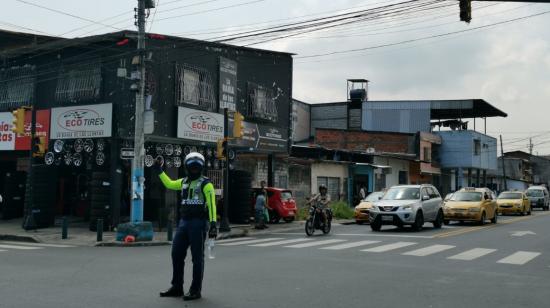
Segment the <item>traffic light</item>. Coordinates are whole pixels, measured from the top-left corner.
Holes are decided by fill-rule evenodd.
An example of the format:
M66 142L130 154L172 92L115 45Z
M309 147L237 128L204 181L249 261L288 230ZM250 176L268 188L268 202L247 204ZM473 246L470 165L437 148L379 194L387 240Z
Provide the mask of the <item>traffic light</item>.
M220 159L224 159L227 149L227 141L223 139L219 139L217 142L216 158Z
M44 136L35 136L34 139L33 156L36 157L40 157L44 155L46 151L47 147L46 141L46 137Z
M13 132L17 134L24 134L25 132L25 109L23 108L18 108L12 112L13 118L12 125L13 123L12 130Z
M470 23L471 19L472 19L471 4L471 0L459 0L460 14L460 20L465 22Z
M241 113L237 112L235 112L234 117L233 136L235 138L241 138L243 135L244 128L243 125L244 117Z

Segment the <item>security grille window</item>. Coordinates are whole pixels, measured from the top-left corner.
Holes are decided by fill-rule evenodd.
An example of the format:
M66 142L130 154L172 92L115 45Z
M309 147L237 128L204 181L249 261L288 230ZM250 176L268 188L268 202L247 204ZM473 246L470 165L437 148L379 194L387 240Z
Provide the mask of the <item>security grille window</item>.
M317 188L321 185L325 185L327 188L327 192L330 196L332 201L339 200L340 186L340 178L336 177L317 177Z
M185 105L191 105L204 110L215 111L216 107L216 102L212 79L211 75L206 71L202 69L183 64L176 64L176 103L178 106Z
M36 76L35 78L35 66L25 65L27 66L9 68L0 70L0 107L11 108L26 103L30 103L33 99Z
M254 83L250 82L248 84L248 96L247 113L248 117L273 122L277 122L278 118L278 112L273 93L270 89Z
M474 155L480 155L481 153L481 145L480 140L474 140Z
M66 66L59 70L55 95L57 101L73 101L87 99L94 99L99 97L101 88L101 64L97 62Z

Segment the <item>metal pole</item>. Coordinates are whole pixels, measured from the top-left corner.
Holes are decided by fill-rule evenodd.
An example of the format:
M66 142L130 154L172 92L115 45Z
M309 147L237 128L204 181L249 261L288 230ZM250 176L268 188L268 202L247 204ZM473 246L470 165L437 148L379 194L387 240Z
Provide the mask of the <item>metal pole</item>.
M63 217L62 224L62 239L67 239L68 235L68 222L67 217Z
M103 239L103 219L98 219L97 222L97 239L96 237L97 242L101 242Z
M228 109L224 107L224 139L226 142L225 165L223 179L223 213L219 228L220 232L229 232L231 229L229 225L228 215L229 199L229 160L228 156L229 148L229 144L228 140L229 132L228 123L229 125L228 113Z
M131 222L143 222L144 192L144 131L144 124L143 120L144 104L145 76L145 65L144 61L145 43L145 0L138 0L138 46L140 78L139 81L139 89L136 95L135 116L134 145L134 158L132 162L132 177L131 216L130 218Z
M503 177L504 189L507 190L506 169L505 171L505 159L504 155L503 148L502 136L500 134L499 136L500 140L501 154L502 163L503 173Z

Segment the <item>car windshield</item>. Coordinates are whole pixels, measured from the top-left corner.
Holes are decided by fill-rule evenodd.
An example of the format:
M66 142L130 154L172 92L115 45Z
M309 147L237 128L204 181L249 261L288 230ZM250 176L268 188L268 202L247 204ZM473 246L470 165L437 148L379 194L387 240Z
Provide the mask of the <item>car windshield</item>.
M383 192L374 192L370 194L363 200L366 201L377 201L383 196Z
M291 191L285 191L281 192L281 199L284 201L288 200L292 198L292 194Z
M481 201L482 199L482 193L480 192L456 192L451 196L450 200L453 201Z
M522 199L522 194L520 193L513 193L503 192L505 193L501 193L498 197L498 199Z
M390 188L383 197L382 199L385 200L418 200L420 197L420 190L419 188L409 187L397 187L393 188Z
M541 190L535 189L531 189L526 191L526 195L529 197L543 197L543 191Z

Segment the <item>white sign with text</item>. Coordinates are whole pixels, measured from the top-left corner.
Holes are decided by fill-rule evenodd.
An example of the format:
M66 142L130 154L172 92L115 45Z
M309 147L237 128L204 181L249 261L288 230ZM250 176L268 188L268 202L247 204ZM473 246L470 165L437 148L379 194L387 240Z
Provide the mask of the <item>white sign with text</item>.
M112 127L112 103L104 104L56 108L53 108L51 112L51 130L50 139L96 138L111 137Z
M183 107L178 107L178 126L177 137L191 140L195 140L207 142L215 142L219 139L223 139L224 135L224 116L221 114L202 111Z

